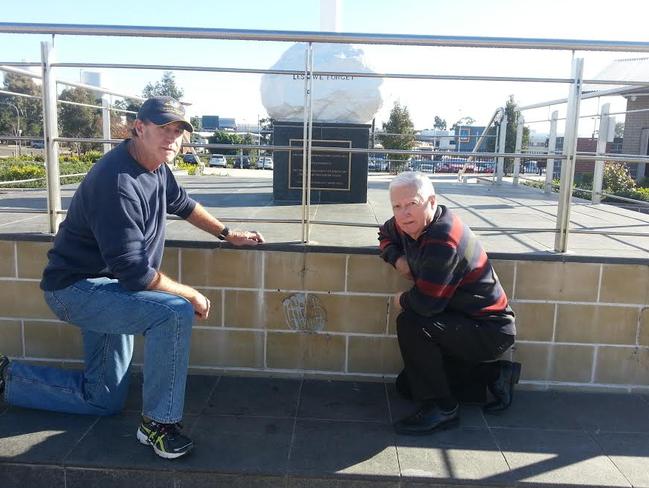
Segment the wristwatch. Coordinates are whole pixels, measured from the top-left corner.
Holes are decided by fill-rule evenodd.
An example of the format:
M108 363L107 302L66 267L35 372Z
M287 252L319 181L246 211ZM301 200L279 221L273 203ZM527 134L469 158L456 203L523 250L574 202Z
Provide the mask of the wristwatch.
M230 230L227 226L223 228L221 232L217 237L220 240L226 240L230 233Z

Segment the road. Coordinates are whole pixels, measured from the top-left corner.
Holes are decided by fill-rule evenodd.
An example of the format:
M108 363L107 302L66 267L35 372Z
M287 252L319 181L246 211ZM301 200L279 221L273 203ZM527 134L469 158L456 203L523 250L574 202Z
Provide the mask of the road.
M3 158L15 156L17 153L17 149L16 145L12 144L0 144L0 158ZM21 154L25 155L32 154L38 154L42 155L44 150L42 149L36 149L29 147L21 146Z

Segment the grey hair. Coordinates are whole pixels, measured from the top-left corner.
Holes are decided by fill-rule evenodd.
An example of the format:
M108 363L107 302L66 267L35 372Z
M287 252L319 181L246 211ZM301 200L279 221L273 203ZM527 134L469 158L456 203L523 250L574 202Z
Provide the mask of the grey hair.
M424 199L426 199L431 196L435 195L435 189L430 179L423 173L411 171L407 171L399 174L391 180L389 187L389 192L395 187L408 187L416 189L417 195Z

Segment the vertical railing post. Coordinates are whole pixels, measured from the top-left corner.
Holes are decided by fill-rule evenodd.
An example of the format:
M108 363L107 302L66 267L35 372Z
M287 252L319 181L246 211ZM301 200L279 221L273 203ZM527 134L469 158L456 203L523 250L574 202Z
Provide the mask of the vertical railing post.
M522 143L524 124L524 118L519 111L517 126L516 136L515 153L522 153ZM514 159L513 176L513 185L518 185L519 181L520 166L521 160L519 156Z
M307 149L308 145L307 140L309 136L309 113L308 109L310 96L310 86L309 81L311 76L310 71L312 51L312 43L307 43L305 52L304 88L303 123L303 148L302 181L302 217L301 221L302 229L302 242L305 243L308 241L307 222L309 218L309 210L307 204L307 162L308 158Z
M51 65L54 61L54 47L49 42L41 42L42 71L43 124L46 160L47 192L48 200L49 232L56 233L62 219L61 204L60 177L58 155L58 121L56 97L56 80Z
M111 116L109 95L105 94L101 96L102 104L102 131L103 139L111 139ZM110 151L112 147L110 143L103 143L103 150L104 154Z
M506 149L505 145L506 141L508 119L506 113L503 114L500 124L498 150L500 154L504 153ZM504 156L500 155L497 159L496 184L500 185L502 183L504 172Z
M310 213L311 197L311 182L312 176L311 172L312 164L312 149L313 115L313 81L314 59L314 52L312 43L309 42L310 59L309 68L309 83L308 118L307 158L307 211L306 234L306 242L310 242L310 223L311 217Z
M555 238L555 252L567 252L568 244L571 203L576 156L580 103L583 82L583 58L575 58L573 62L572 73L573 82L571 86L567 104L566 124L564 133L563 160L561 168L560 189Z
M553 111L551 117L550 129L549 136L547 154L550 155L554 155L556 151L557 128L558 118L558 111ZM546 171L545 186L544 190L546 194L552 193L552 188L555 158L550 158L546 160Z
M610 105L611 104L607 103L602 106L601 110L596 155L601 155L606 153L606 149L611 120L609 115ZM594 164L594 169L592 189L592 203L597 204L601 203L604 171L605 162L601 160L596 160Z

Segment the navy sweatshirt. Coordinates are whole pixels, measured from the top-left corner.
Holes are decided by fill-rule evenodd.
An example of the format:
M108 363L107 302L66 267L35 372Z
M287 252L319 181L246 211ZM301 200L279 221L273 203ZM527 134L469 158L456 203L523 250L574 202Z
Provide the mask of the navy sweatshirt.
M62 223L55 238L53 247L48 253L49 262L44 271L41 286L42 290L50 291L64 288L82 279L100 277L117 278L122 286L133 291L144 290L152 280L160 266L164 249L166 214L170 213L186 219L192 212L196 204L177 183L169 168L164 164L154 171L148 171L129 155L126 147L128 141L124 141L100 159L93 167L79 186L72 199L66 218Z
M501 325L501 332L515 336L514 314L509 306L507 297L482 246L469 227L464 224L457 215L443 205L438 205L434 218L416 241L400 229L393 217L379 229L379 239L382 258L393 266L400 256L405 256L415 282L413 287L400 296L400 305L405 310L411 310L420 315L429 317L444 311L460 312L477 320L495 321Z

